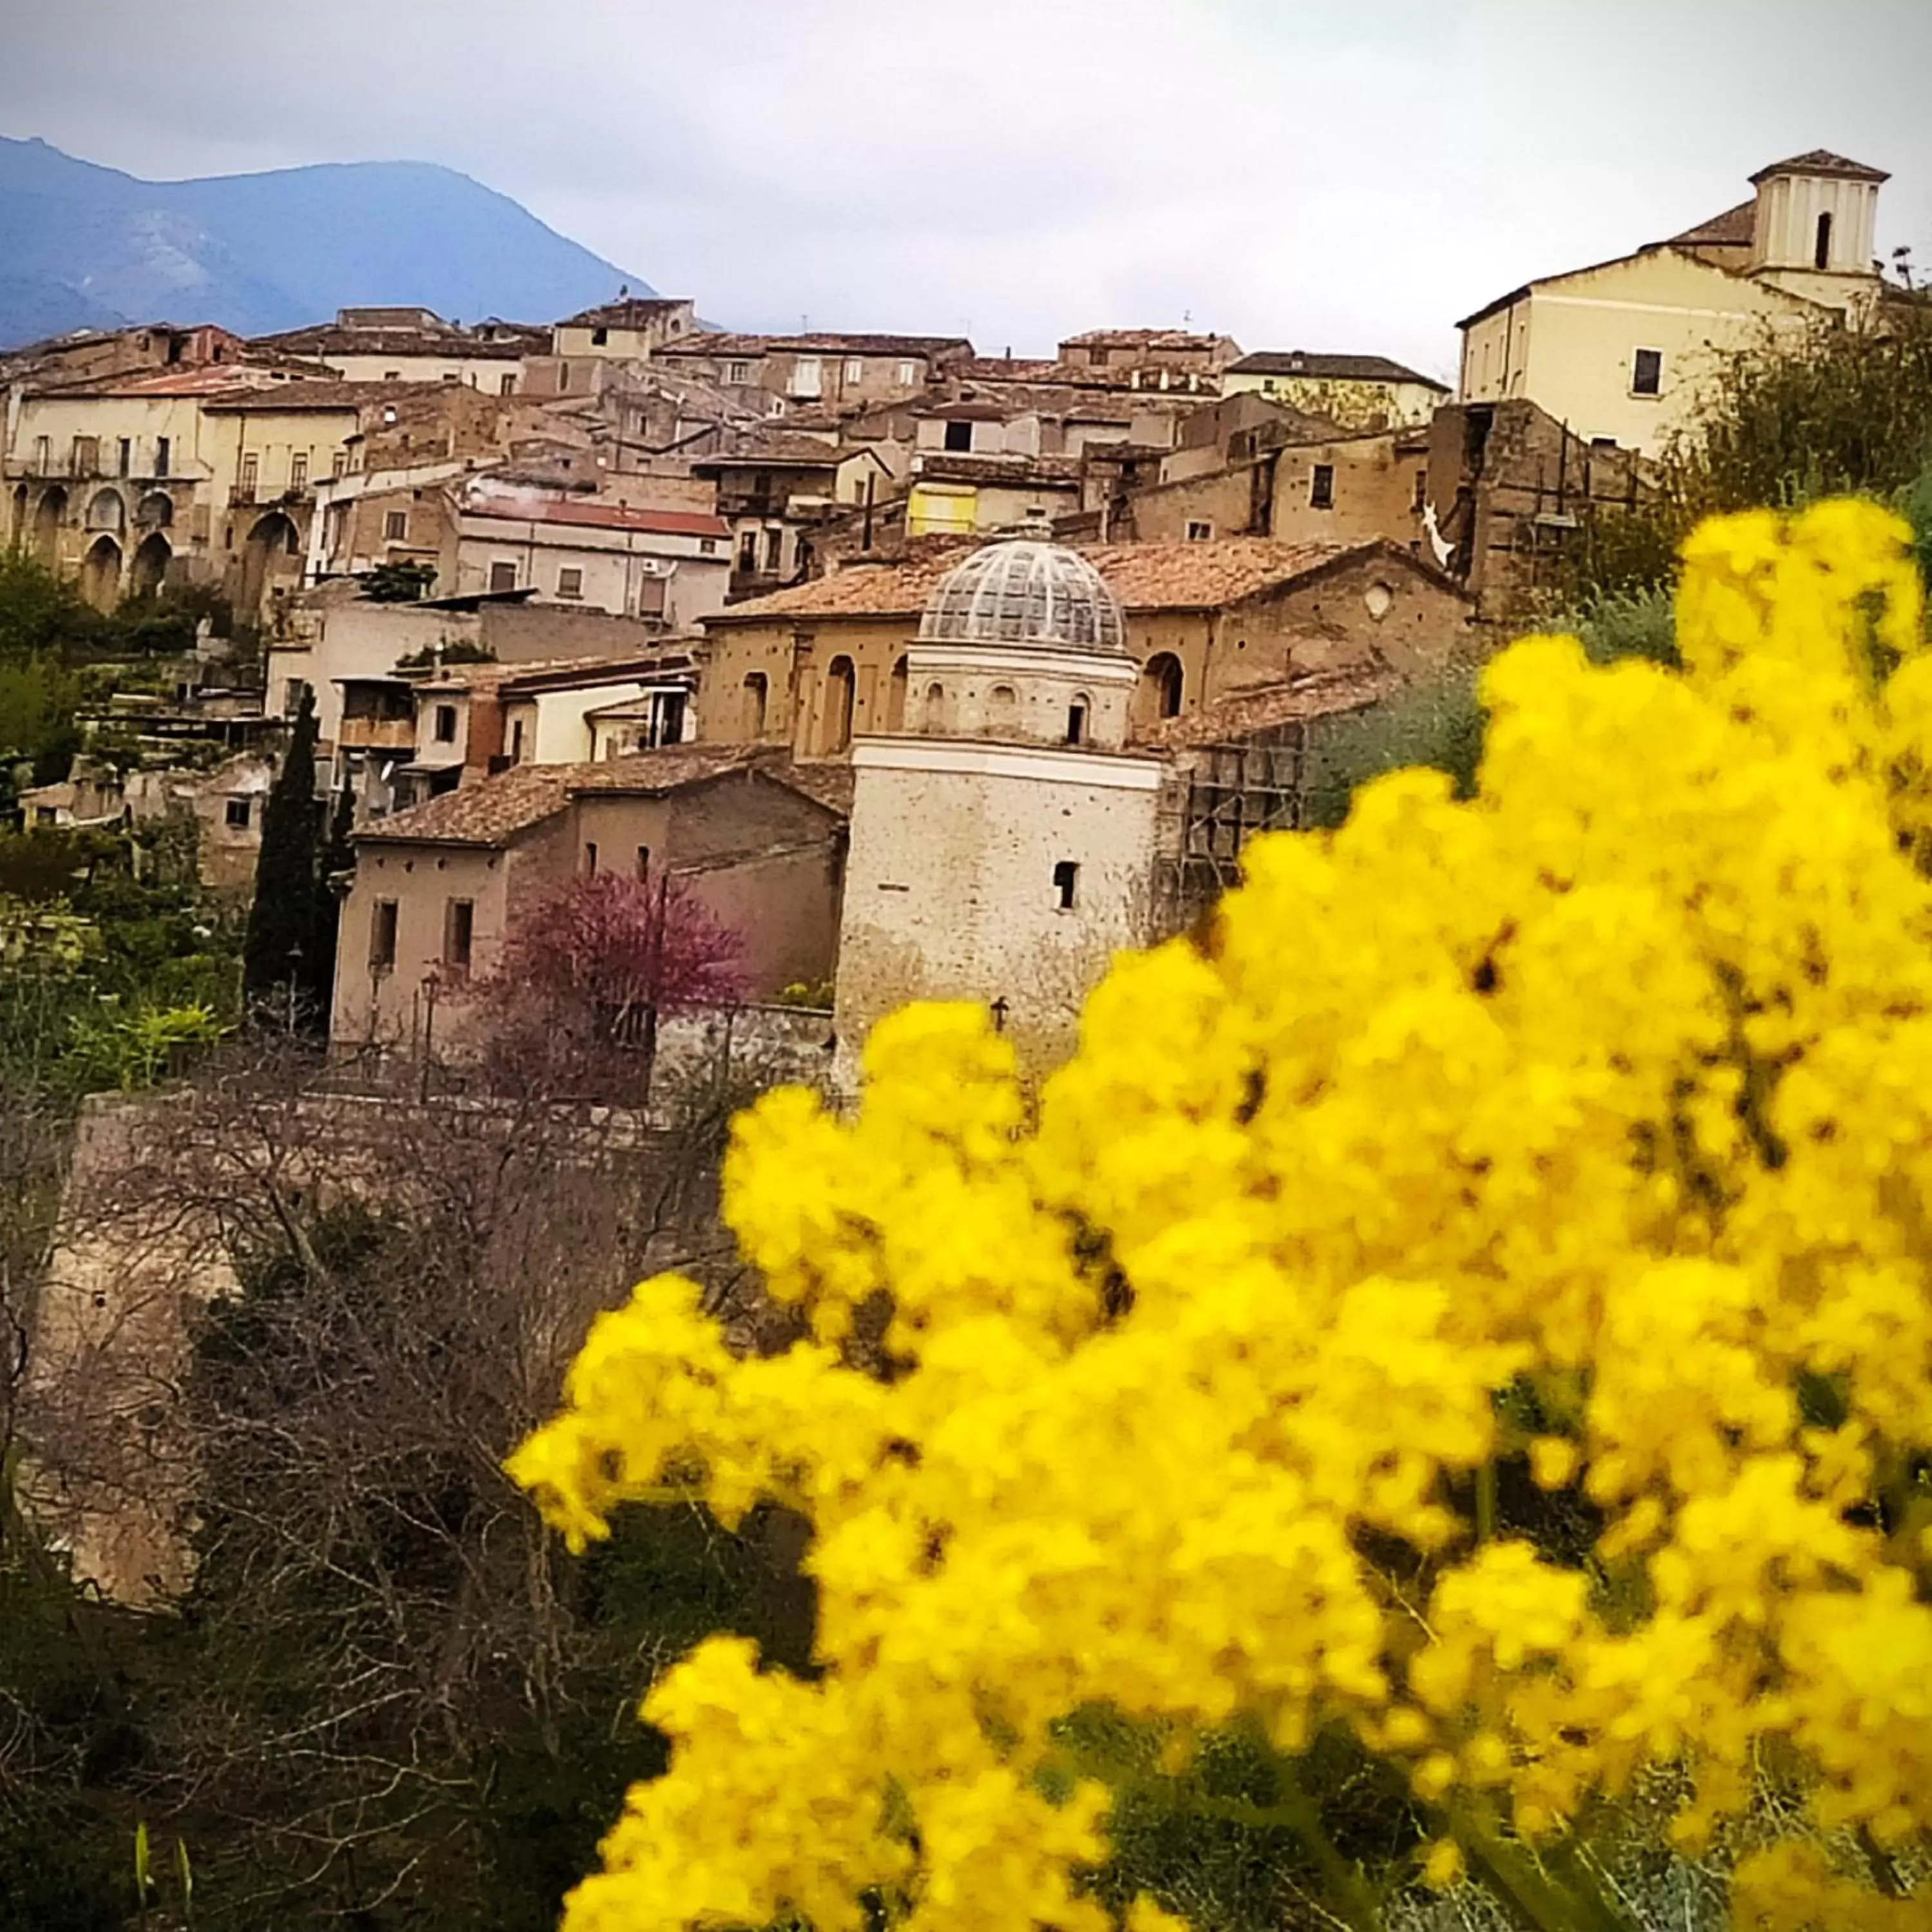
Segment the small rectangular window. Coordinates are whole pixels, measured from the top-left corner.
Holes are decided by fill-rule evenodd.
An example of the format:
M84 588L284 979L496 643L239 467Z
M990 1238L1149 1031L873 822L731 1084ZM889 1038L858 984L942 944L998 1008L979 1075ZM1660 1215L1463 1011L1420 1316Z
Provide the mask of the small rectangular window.
M947 420L944 425L944 446L947 451L970 452L972 447L972 425L970 421Z
M385 370L382 378L385 382L396 382L400 380L400 371L398 370Z
M441 375L440 380L446 384L457 384L460 380L459 372L446 371Z
M442 743L454 743L457 735L458 710L454 704L439 704L434 708L433 734L436 742Z
M1414 512L1419 514L1426 508L1427 486L1427 472L1426 470L1418 470L1414 474L1412 508Z
M607 346L609 338L608 326L599 326L593 328L591 332L591 340L593 346Z
M230 798L225 802L225 823L230 829L246 830L250 826L251 817L251 802L248 798Z
M500 377L499 393L503 396L512 395L516 392L517 377L514 374L505 374Z
M122 437L118 440L118 474L123 478L129 476L131 472L133 447L131 438Z
M749 379L749 363L742 360L733 360L727 364L726 380L729 384L742 386L748 382Z
M897 376L898 385L907 388L913 386L917 380L917 365L912 360L902 360L898 364Z
M36 474L44 476L51 474L51 442L49 436L43 435L36 437L34 442L34 470ZM164 470L157 473L166 473Z
M1312 508L1322 509L1332 508L1334 500L1334 468L1331 464L1316 464L1312 466L1310 480L1310 503Z
M1187 541L1198 542L1210 541L1212 536L1212 526L1210 522L1190 519L1186 524L1186 537Z
M586 876L593 876L597 873L598 854L596 843L587 841L584 848L584 872Z
M646 880L650 875L650 848L641 844L636 848L636 876L640 881Z
M556 593L560 598L574 600L581 599L583 593L583 569L580 567L562 567L559 569Z
M1080 702L1070 705L1067 716L1066 742L1071 745L1078 745L1084 742L1088 713L1087 706Z
M396 960L398 914L398 902L386 899L376 901L373 910L369 960L370 968L378 971L393 968Z
M517 565L512 561L496 561L491 563L489 576L489 590L493 593L502 593L513 591L517 588Z
M1064 860L1055 864L1052 877L1058 908L1062 910L1071 910L1076 908L1078 866L1074 862Z
M331 476L340 479L346 473L349 460L349 452L346 448L338 447L332 454L331 461Z
M408 512L399 509L386 512L384 517L384 538L388 542L406 542L408 530Z
M777 573L781 567L784 536L782 528L771 528L766 532L764 568L768 573Z
M170 474L171 442L169 437L163 436L156 437L154 474L158 477L165 477Z
M442 964L453 976L466 976L471 962L473 932L474 902L466 898L450 898L446 904Z
M309 458L307 451L296 451L291 453L290 470L290 487L292 490L302 490L308 484Z
M1651 349L1637 349L1634 352L1632 367L1631 393L1641 396L1655 397L1660 394L1662 352Z
M843 380L848 386L858 384L862 380L863 372L862 362L860 358L853 358L846 359L844 364Z
M707 537L699 539L699 551L700 555L707 556L714 556L716 553L717 547L716 538Z
M523 758L525 740L525 725L523 719L517 719L512 723L509 757L512 764L521 763Z
M259 481L260 460L257 453L245 453L242 458L239 476L239 488L242 501L248 502L253 500Z

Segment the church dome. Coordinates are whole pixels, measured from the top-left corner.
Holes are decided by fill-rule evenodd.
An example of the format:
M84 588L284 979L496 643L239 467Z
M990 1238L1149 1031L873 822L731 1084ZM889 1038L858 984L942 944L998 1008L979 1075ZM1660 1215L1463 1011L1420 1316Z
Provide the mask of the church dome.
M924 642L1016 644L1124 653L1124 627L1120 608L1099 571L1076 552L1048 542L1024 539L997 542L977 550L946 574L932 593L922 616L917 637Z

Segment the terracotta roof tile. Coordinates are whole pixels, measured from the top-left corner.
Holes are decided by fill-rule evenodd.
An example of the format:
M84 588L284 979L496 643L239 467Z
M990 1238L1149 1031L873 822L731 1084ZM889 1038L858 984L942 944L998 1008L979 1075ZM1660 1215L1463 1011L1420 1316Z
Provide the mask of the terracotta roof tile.
M1400 688L1404 680L1392 670L1372 669L1316 676L1231 694L1210 706L1163 722L1136 735L1135 743L1172 751L1240 742L1269 728L1358 710L1378 701Z
M1713 245L1750 245L1754 238L1756 202L1749 200L1669 238L1670 243L1681 246Z
M1414 560L1388 544L1292 543L1270 538L1235 537L1202 542L1158 542L1075 546L1098 568L1127 610L1216 608L1294 580L1346 557L1383 552L1412 567ZM832 575L732 606L702 620L706 628L782 618L916 617L941 578L965 554L968 544L953 544L891 564L847 564Z
M1890 178L1888 173L1829 151L1816 148L1763 167L1748 178L1754 186L1768 178L1780 174L1793 173L1839 177L1881 183Z
M578 795L599 792L662 794L755 763L759 748L745 746L680 746L591 764L524 765L436 796L357 832L356 842L454 844L499 847L560 812Z
M1380 356L1296 352L1256 352L1231 364L1228 374L1300 376L1321 380L1336 380L1418 384L1447 394L1448 385Z

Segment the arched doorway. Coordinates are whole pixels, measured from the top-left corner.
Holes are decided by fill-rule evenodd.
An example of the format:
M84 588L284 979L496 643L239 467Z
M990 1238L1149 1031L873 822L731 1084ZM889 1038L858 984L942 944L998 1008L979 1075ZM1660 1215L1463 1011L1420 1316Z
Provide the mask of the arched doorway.
M166 491L154 490L142 496L136 507L134 518L138 526L157 530L166 529L172 526L174 506L171 498Z
M852 736L856 684L855 669L851 658L842 655L833 658L827 668L825 706L821 750L830 754L845 749Z
M16 546L25 546L28 541L30 522L29 493L27 485L23 483L16 487L13 494L13 506L9 530L10 541Z
M294 584L300 577L300 538L294 523L280 512L272 512L259 519L250 530L243 548L237 613L250 619L259 615L266 593L272 588Z
M769 681L766 674L754 671L746 675L742 686L742 734L747 740L757 741L764 736L766 724Z
M164 585L172 553L167 539L157 530L145 537L134 551L130 572L130 594L136 597L148 597L160 590Z
M888 731L898 732L905 730L908 677L908 660L906 655L902 653L892 667L889 682L887 710L886 726Z
M112 489L104 489L96 493L88 504L86 524L90 530L103 531L118 537L124 532L126 524L126 506L120 494Z
M42 562L52 567L58 564L60 534L68 511L68 496L64 488L54 488L44 492L34 508L32 546Z
M82 594L95 609L105 612L112 610L118 599L123 555L120 544L112 536L104 534L97 538L88 550L82 562L80 583Z
M1135 706L1136 724L1144 727L1180 715L1184 694L1184 671L1178 656L1163 651L1151 656L1143 666Z

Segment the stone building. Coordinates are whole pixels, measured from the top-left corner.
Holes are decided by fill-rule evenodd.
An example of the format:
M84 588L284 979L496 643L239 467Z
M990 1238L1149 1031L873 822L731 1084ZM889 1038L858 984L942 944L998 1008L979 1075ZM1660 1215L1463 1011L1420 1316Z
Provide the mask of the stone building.
M1222 374L1242 356L1240 345L1228 336L1180 329L1102 328L1080 332L1058 344L1058 361L1068 369L1106 372L1115 377L1126 371L1130 387L1213 395L1220 392Z
M818 332L779 337L712 332L690 333L657 350L658 358L739 395L761 392L772 415L785 416L796 408L826 409L840 416L867 406L922 396L950 366L972 358L972 346L965 338Z
M1208 541L1084 545L1080 554L1102 574L1124 613L1126 651L1139 674L1131 713L1136 726L1192 710L1235 692L1348 664L1446 652L1466 631L1471 607L1460 589L1404 547L1384 542L1292 544L1267 538L1216 538ZM705 621L697 735L702 742L759 742L787 747L801 759L843 758L854 739L903 729L912 688L908 640L938 584L962 554L959 545L926 542L897 562L848 562L832 575L716 613Z
M1474 598L1479 617L1490 621L1528 621L1563 584L1566 556L1596 518L1629 512L1649 495L1653 468L1636 451L1593 445L1527 399L1456 404L1438 411L1429 431L1424 538L1426 554Z
M845 839L842 785L794 778L785 762L740 748L684 746L578 765L528 764L434 798L357 834L356 874L341 914L331 1035L338 1051L421 1048L431 1026L440 1050L458 1046L488 1023L487 1014L460 997L466 982L488 974L505 934L530 898L574 876L616 868L676 877L715 917L742 936L748 994L758 1000L795 983L822 983L833 970Z
M449 383L494 395L509 396L519 393L524 358L544 353L550 344L548 328L490 320L464 328L419 307L386 306L339 308L334 321L254 338L249 346L300 359L326 375L356 382Z
M1702 393L1728 354L1872 314L1884 290L1872 253L1876 201L1885 172L1822 150L1769 165L1751 177L1754 198L1676 235L1608 262L1538 278L1489 302L1462 319L1458 399L1466 402L1532 401L1587 442L1657 455L1695 421Z
M1222 378L1222 394L1256 393L1300 410L1326 417L1340 428L1353 431L1376 431L1426 423L1435 410L1450 394L1449 386L1382 356L1316 352L1261 351L1243 357L1228 367Z
M987 1004L1028 1048L1051 1054L1072 1029L1082 994L1113 952L1145 939L1162 763L1126 749L1138 670L1127 650L1124 614L1098 571L1073 551L1023 539L988 545L958 561L934 586L905 652L910 698L898 720L854 738L851 837L840 931L835 1021L848 1082L856 1051L878 1018L910 999L975 999Z

